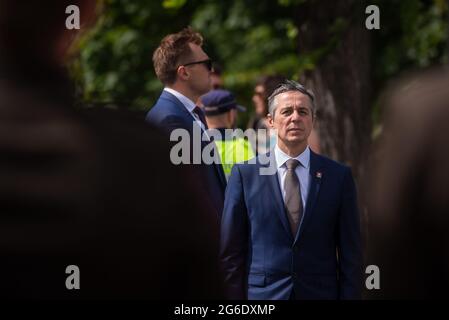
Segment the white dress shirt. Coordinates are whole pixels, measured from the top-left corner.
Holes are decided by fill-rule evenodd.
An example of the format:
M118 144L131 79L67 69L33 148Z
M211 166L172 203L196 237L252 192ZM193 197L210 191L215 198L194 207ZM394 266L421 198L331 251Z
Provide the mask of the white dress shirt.
M299 180L300 185L302 202L303 206L303 213L305 212L308 193L309 189L310 175L309 173L310 169L310 150L308 146L301 154L294 158L294 159L298 160L300 164L295 168L295 172ZM292 158L283 152L276 143L274 151L277 168L277 172L279 180L280 188L285 203L285 194L284 183L287 170L286 161Z
M165 87L164 90L174 95L185 107L190 114L191 114L195 121L200 127L204 132L206 129L203 123L198 116L193 110L194 110L196 106L194 102L184 95L177 91L173 89Z

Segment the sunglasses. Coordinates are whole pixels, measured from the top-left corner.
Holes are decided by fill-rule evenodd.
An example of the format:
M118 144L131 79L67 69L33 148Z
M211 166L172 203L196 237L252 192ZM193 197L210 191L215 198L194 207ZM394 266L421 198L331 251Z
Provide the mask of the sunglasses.
M210 59L205 59L207 60L203 60L194 62L187 63L182 65L182 66L186 66L198 64L204 64L209 71L212 71L213 69L213 61Z

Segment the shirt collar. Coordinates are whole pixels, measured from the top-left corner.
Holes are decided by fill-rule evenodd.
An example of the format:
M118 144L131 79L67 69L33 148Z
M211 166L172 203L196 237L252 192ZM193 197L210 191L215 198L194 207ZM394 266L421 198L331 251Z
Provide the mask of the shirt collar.
M288 160L292 158L285 153L279 148L277 144L275 145L274 151L276 163L278 168L282 167L285 163ZM308 145L303 152L296 157L293 158L297 160L298 160L303 167L307 169L309 168L310 160L310 150Z
M172 94L177 98L179 99L181 103L185 106L188 111L192 113L194 109L196 106L194 102L184 95L177 91L171 88L165 87L164 90Z

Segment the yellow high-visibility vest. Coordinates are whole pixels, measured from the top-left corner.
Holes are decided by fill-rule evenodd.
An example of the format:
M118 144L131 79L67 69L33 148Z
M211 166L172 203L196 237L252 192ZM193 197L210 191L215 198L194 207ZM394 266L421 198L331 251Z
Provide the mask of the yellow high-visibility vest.
M236 163L245 161L250 159L255 156L251 145L248 140L244 138L234 137L233 139L225 140L214 140L216 145L219 152L220 157L223 169L227 179L229 179L233 165Z

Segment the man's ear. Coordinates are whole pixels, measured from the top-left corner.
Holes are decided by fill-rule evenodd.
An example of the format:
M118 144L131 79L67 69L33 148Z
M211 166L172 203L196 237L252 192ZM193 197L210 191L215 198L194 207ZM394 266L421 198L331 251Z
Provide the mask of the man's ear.
M271 114L267 114L267 116L268 122L271 128L274 128L274 120Z
M177 75L179 79L184 80L188 80L190 76L190 75L187 69L183 66L179 66L177 70Z
M313 110L312 112L312 127L314 127L316 122L316 114Z
M237 110L235 109L231 109L229 113L229 122L231 127L235 125L237 120Z
M232 122L233 118L232 111L231 109L230 111L226 113L226 118L228 126L229 127L231 127L233 120Z

